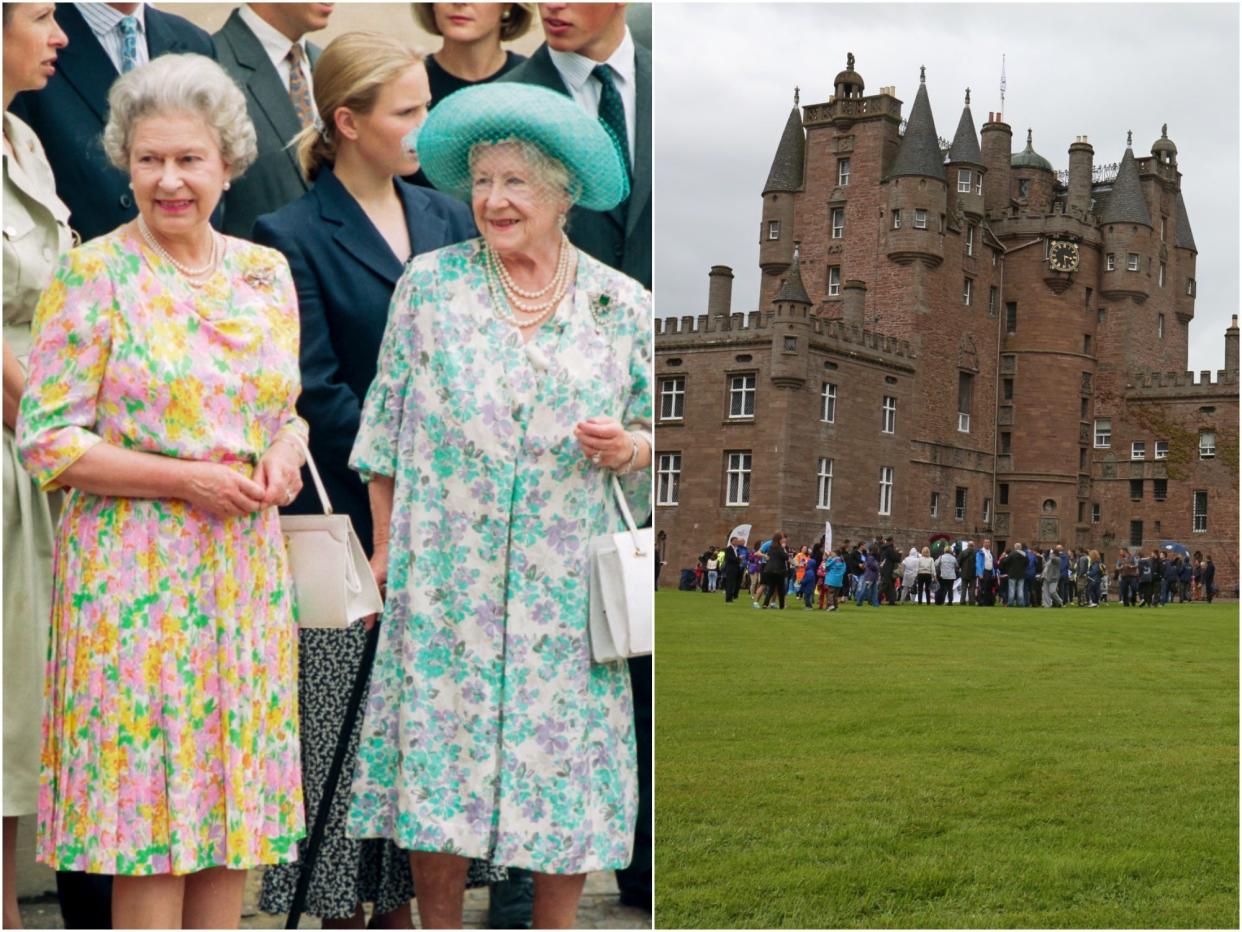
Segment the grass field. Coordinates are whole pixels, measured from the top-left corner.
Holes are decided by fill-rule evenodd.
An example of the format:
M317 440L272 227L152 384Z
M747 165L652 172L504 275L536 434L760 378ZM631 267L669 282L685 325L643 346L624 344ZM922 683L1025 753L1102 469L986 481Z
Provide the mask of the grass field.
M718 594L658 593L656 686L656 927L1238 927L1238 605L1234 603L1126 610L1116 605L1059 611L961 607L852 607L838 612L753 610L748 599L728 606Z

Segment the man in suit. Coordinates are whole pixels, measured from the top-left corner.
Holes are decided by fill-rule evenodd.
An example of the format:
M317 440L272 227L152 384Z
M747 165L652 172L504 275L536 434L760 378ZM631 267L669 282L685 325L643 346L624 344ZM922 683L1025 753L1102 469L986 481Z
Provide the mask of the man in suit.
M741 563L738 552L738 537L732 537L725 551L724 562L724 586L726 603L734 601L737 597L739 591L742 573Z
M976 559L976 552L973 540L969 540L959 556L959 575L961 579L961 605L975 605L975 583L977 574Z
M71 209L70 224L84 241L109 232L138 214L126 174L112 166L103 151L101 137L108 118L108 93L117 76L165 53L196 53L215 58L210 36L189 21L141 3L57 3L54 16L70 41L59 53L56 72L43 90L18 95L10 110L32 127L41 141L54 174L58 196Z
M305 40L304 35L327 27L333 4L305 3L250 3L235 9L221 29L211 37L218 61L246 94L248 112L257 132L258 158L242 177L235 179L224 197L223 233L249 239L255 219L301 197L309 187L300 170L296 152L288 143L306 126L313 123L314 107L312 72L321 49Z
M570 213L567 232L573 243L593 256L652 288L651 227L651 53L633 40L625 22L625 4L549 3L539 5L546 41L526 62L500 79L545 86L572 97L585 111L601 119L623 146L631 172L631 192L629 198L612 211L598 212L576 208Z

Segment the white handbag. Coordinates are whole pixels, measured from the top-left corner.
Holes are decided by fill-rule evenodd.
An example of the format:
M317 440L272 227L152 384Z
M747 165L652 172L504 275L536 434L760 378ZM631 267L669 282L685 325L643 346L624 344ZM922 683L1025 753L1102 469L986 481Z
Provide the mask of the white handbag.
M383 611L383 602L364 551L347 514L334 514L331 505L311 454L300 438L296 438L306 458L324 513L320 515L285 515L280 518L282 532L286 543L298 610L298 623L300 628L344 628L357 619Z
M611 479L614 494L628 529L619 533L598 536L592 539L590 551L590 635L592 658L597 664L653 654L653 574L654 528L637 529L616 475Z

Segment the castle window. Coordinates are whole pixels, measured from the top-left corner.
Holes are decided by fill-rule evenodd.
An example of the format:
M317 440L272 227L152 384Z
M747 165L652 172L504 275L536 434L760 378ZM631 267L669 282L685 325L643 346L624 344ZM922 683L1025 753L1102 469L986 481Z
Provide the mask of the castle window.
M894 479L894 471L892 467L881 467L879 509L878 513L881 515L891 515L892 498Z
M664 453L659 456L658 466L657 505L678 505L679 493L681 458L681 453Z
M891 434L895 432L895 424L896 398L892 396L884 396L882 410L882 432Z
M995 318L998 310L999 298L999 289L995 286L990 286L989 290L988 309L988 314L990 318Z
M1133 460L1141 460L1145 459L1145 442L1141 441L1132 441L1131 458Z
M964 520L966 511L966 502L967 490L962 487L955 487L955 497L954 518L957 522Z
M965 244L966 256L974 256L975 227L974 224L967 224Z
M969 433L971 414L973 403L973 374L966 372L959 372L958 407L958 421L957 428L959 432Z
M932 491L930 495L930 516L936 519L939 515L940 493Z
M837 387L834 383L828 382L824 382L822 386L821 397L821 421L828 423L835 423L835 413L837 398Z
M992 501L990 497L986 497L983 499L982 520L985 525L990 523L992 506Z
M1092 348L1092 338L1090 334L1083 334L1083 353L1089 355L1091 354Z
M1187 278L1186 295L1194 297L1196 293L1196 283L1194 278Z
M1136 547L1141 547L1143 540L1143 522L1140 520L1132 520L1130 523L1130 545Z
M820 457L818 461L818 490L817 509L830 509L831 505L833 462L831 458Z
M1162 313L1157 315L1157 335L1158 339L1164 339L1164 316Z
M959 193L965 193L969 194L971 191L971 171L968 169L958 169L958 184L957 189Z
M843 239L845 220L845 212L844 208L833 208L831 214L831 224L832 228L831 235L832 239Z
M1131 479L1129 483L1130 491L1130 499L1133 501L1141 500L1143 496L1143 479Z
M1080 400L1080 420L1086 421L1088 414L1088 404L1089 406L1088 398L1082 397Z
M797 336L787 335L784 338L783 348L784 346L784 352L797 352Z
M1017 302L1006 302L1006 332L1010 334L1016 333L1017 315Z
M730 387L730 418L750 418L754 417L755 405L756 375L752 374L732 376Z
M1193 494L1193 517L1192 532L1197 533L1202 533L1207 531L1207 519L1208 495L1206 490L1196 490Z
M1215 457L1216 449L1216 438L1215 431L1207 430L1201 430L1199 433L1199 453L1200 459L1207 459Z
M1166 264L1162 262L1159 264L1158 275L1158 286L1163 288L1165 282Z
M1166 239L1166 217L1161 216L1160 223L1160 239L1163 243Z
M924 209L915 209L914 228L917 229L927 229L927 211Z
M1105 418L1097 418L1094 423L1094 446L1098 449L1106 449L1111 447L1111 419Z
M1000 504L1005 505L1009 504L1009 483L1000 483L998 487Z
M894 210L892 213L893 220L892 229L901 229L901 210Z
M841 271L839 266L830 266L828 269L828 285L827 292L829 296L840 296Z
M1042 505L1043 512L1048 513L1056 513L1057 505L1056 501L1050 498L1045 500Z
M1114 254L1110 253L1106 255L1106 271L1114 271L1116 268L1116 258Z
M1085 509L1086 503L1080 500L1077 504L1077 523L1082 524L1085 518Z
M1089 311L1092 303L1093 293L1093 289L1088 286L1085 290L1085 295L1084 310Z
M1012 450L1012 434L1008 431L1002 431L1000 434L1000 454L1005 455L1011 454Z
M1100 523L1101 517L1101 505L1097 502L1093 502L1091 506L1091 523L1096 524Z
M1018 183L1018 195L1019 199L1026 199L1029 195L1029 188L1030 184L1029 179L1020 179Z
M780 236L780 220L772 220L768 222L767 240L774 241L779 240Z
M661 380L661 420L682 420L684 412L685 377L675 377Z
M979 171L976 175L976 179L975 194L981 196L983 193L983 189L982 185L983 181L983 173Z
M1153 498L1157 501L1165 501L1167 498L1167 490L1168 480L1163 478L1153 479Z
M1127 257L1127 271L1137 272L1140 268L1139 259L1139 255L1134 253L1129 253Z
M1085 472L1087 468L1087 447L1079 447L1079 469L1081 472Z
M1006 401L1012 401L1014 396L1014 382L1013 378L1004 378L1002 381L1002 399Z
M1106 309L1100 308L1097 313L1097 323L1101 324L1105 323L1106 319Z
M1156 440L1154 444L1154 458L1157 460L1167 459L1169 443L1167 440Z
M749 505L749 499L751 472L751 455L750 451L726 453L726 506L740 506Z
M964 280L963 295L963 304L966 306L970 306L972 302L972 294L973 280L967 276Z
M842 158L838 160L838 186L844 187L849 185L850 175L850 158Z

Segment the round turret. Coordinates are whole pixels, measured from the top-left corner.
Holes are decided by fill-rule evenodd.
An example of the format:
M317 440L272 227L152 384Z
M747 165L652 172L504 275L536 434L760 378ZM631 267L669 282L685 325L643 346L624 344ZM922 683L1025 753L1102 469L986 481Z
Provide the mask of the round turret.
M1034 151L1032 140L1032 132L1029 128L1026 147L1020 152L1013 155L1010 162L1012 168L1032 168L1052 172L1053 168L1049 161Z
M846 69L839 73L834 80L834 92L837 99L856 97L861 97L865 86L862 76L854 70L854 56L852 52L847 55Z
M1026 146L1021 152L1012 155L1010 162L1012 172L1011 176L1015 185L1014 197L1029 210L1038 213L1046 213L1051 212L1056 177L1049 161L1034 151L1032 140L1032 132L1029 128Z
M1151 145L1151 154L1156 157L1159 162L1167 163L1176 161L1177 147L1168 137L1167 132L1167 124L1162 124L1162 136Z

